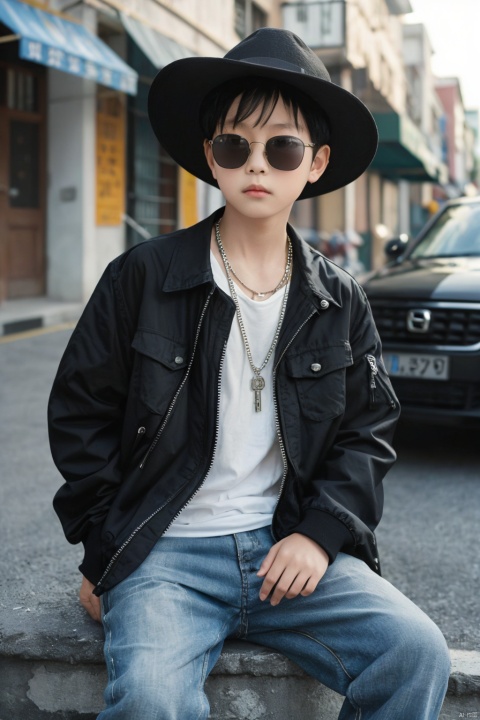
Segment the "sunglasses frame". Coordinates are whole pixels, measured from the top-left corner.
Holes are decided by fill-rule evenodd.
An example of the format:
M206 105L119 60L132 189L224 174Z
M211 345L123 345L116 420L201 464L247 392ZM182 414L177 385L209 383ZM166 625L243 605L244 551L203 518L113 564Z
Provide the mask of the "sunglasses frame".
M249 142L245 137L235 133L221 133L208 142L212 149L213 156L218 165L226 169L239 169L247 162L251 154L251 144L261 144L265 146L264 154L268 164L273 168L282 171L293 171L299 168L303 161L306 147L315 148L317 144L310 143L306 144L298 137L290 135L277 135L268 139L266 143L259 141L253 141ZM292 168L280 168L273 165L268 155L268 145L270 142L280 138L284 138L293 139L303 146L303 153L298 165ZM249 148L249 151L242 163L233 167L225 166L220 163L215 155L215 141L223 137L230 137L228 136L239 138L247 143Z

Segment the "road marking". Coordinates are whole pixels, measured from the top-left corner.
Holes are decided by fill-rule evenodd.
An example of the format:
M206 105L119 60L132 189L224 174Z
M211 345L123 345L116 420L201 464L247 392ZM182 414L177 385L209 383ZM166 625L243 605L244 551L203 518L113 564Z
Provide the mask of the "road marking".
M46 334L75 328L76 322L69 322L67 323L59 324L21 332L4 335L0 337L0 344L4 344L18 340L26 339Z

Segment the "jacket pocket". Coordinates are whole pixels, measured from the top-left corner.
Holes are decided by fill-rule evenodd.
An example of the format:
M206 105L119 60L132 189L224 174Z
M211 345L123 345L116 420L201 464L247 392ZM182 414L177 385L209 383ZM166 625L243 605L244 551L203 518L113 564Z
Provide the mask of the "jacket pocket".
M301 412L308 418L318 421L328 420L343 413L345 408L345 369L353 364L352 352L348 340L337 345L316 349L312 349L287 358L286 363L287 374L294 380Z
M149 330L138 329L131 345L138 354L134 376L134 380L139 397L149 410L156 414L163 415L181 382L188 364L188 355L186 346Z

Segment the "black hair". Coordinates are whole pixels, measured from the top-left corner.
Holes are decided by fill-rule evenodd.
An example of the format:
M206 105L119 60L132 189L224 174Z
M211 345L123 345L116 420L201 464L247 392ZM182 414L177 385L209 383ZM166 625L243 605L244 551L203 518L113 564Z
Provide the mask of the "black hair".
M314 152L329 141L330 131L328 122L320 106L307 95L288 84L280 81L256 77L244 77L228 81L210 91L204 99L201 106L199 118L202 130L206 139L212 139L217 127L223 128L228 112L237 96L241 97L233 122L234 126L252 115L260 107L260 113L256 125L267 123L275 108L280 97L287 108L291 109L294 117L295 124L298 128L298 117L299 111L306 122L312 141L315 145Z

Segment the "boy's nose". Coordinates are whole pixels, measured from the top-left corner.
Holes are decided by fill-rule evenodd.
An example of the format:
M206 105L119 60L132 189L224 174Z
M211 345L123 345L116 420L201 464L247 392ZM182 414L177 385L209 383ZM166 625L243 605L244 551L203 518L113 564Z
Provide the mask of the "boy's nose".
M250 143L250 154L247 160L246 167L246 171L252 173L257 173L266 172L268 169L268 163L265 151L265 144L259 141L254 141Z

